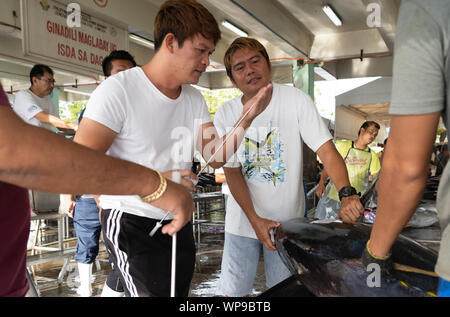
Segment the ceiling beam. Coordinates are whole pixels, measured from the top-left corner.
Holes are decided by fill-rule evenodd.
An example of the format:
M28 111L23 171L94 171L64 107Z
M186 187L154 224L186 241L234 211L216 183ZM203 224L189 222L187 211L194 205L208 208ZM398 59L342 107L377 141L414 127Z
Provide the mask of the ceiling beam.
M356 59L344 61L335 62L336 72L336 78L339 79L355 78L368 77L375 77L379 76L384 77L392 77L393 56L387 56L389 57L366 58L361 61L360 59Z
M232 23L235 23L249 33L249 37L262 38L282 50L287 55L283 57L304 57L309 55L313 40L313 35L283 7L275 1L269 0L203 0L222 12L225 16L230 17ZM273 58L282 56L270 56Z
M329 34L320 34L315 37L313 46L311 50L311 58L316 59L324 59L354 56L359 56L362 49L365 54L383 53L389 51L389 50L379 32L377 29L368 29L366 30L361 30L348 32Z
M360 0L367 9L371 5L375 4L379 6L380 10L380 18L381 26L377 27L386 45L392 53L394 49L394 43L397 26L397 21L401 0ZM367 14L372 14L369 10Z
M202 75L198 84L200 86L209 89L218 89L233 88L233 86L225 71L217 71L213 72L207 72ZM273 82L283 84L293 83L293 70L292 65L272 65L272 71L271 78Z

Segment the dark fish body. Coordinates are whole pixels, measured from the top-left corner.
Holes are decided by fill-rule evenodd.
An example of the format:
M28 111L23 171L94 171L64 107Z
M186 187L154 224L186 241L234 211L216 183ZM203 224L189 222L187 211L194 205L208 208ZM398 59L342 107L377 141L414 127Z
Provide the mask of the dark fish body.
M367 272L362 265L360 258L370 235L371 227L363 224L351 225L339 223L319 224L313 224L303 217L282 223L282 232L278 237L279 253L283 261L293 274L298 274L298 278L307 289L316 296L343 296L347 297L374 296L399 297L416 296L431 296L436 292L438 281L436 277L415 273L394 270L392 277L386 278L374 275L375 270ZM393 262L433 272L437 257L436 251L423 246L411 239L400 235L392 249Z

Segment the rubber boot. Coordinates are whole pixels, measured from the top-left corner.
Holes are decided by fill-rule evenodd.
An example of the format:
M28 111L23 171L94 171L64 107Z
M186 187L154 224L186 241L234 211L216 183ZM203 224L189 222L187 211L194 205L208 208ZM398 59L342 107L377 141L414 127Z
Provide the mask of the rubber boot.
M101 297L124 297L125 293L123 292L119 292L115 291L108 286L106 282L105 281L101 295Z
M78 263L78 268L80 281L80 285L77 291L77 295L78 294L82 297L89 297L92 295L91 280L93 263L90 264Z

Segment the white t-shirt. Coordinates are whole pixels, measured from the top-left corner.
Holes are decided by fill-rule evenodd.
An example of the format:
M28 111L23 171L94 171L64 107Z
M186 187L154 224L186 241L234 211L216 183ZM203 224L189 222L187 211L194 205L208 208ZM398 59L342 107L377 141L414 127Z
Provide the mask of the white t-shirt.
M30 89L21 90L16 94L14 103L12 109L26 122L34 126L41 127L51 130L52 126L41 122L37 119L35 117L37 114L44 111L50 114L59 118L59 114L57 113L56 108L51 99L47 96L43 98L39 97L33 93Z
M202 125L211 121L205 100L199 91L189 85L183 85L181 94L176 100L170 99L158 90L148 78L139 66L110 77L99 86L92 95L87 105L84 117L98 122L117 133L112 145L106 153L111 156L129 161L163 172L175 169L191 169L195 143ZM139 216L157 219L162 219L166 212L142 202L139 196L121 196L101 195L100 204L103 209L116 209ZM181 150L177 151L175 145L181 143Z
M257 117L246 132L244 139L237 152L227 163L225 167L233 168L241 167L245 178L256 213L261 217L280 222L303 216L305 211L302 162L302 140L315 152L326 142L332 138L310 97L298 89L284 85L274 84L272 99L266 110ZM230 196L227 202L225 230L230 233L244 237L257 238L255 233L247 217L234 198ZM242 113L243 106L241 101L242 96L228 102L218 109L214 121L218 133L222 136L230 129Z

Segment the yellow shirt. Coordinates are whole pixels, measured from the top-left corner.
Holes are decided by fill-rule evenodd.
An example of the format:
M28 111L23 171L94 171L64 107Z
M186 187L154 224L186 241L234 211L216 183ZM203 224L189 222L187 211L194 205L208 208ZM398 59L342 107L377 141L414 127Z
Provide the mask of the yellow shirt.
M351 186L355 188L357 192L362 194L364 189L364 182L368 171L371 175L376 174L380 171L381 167L379 158L375 152L368 147L364 150L362 150L355 148L352 140L339 140L334 142L337 150L344 159L347 169ZM339 202L339 196L336 187L333 185L329 193L328 197Z

